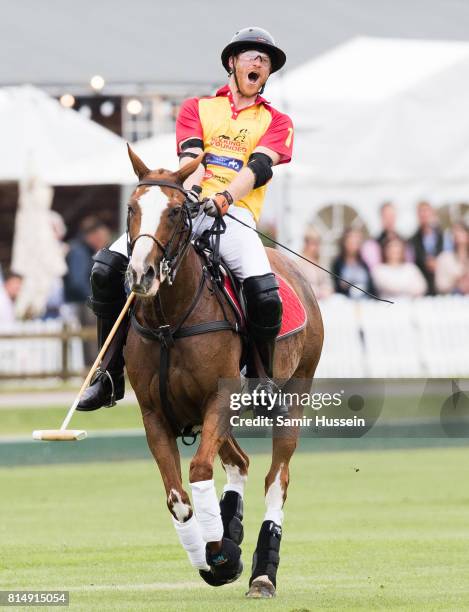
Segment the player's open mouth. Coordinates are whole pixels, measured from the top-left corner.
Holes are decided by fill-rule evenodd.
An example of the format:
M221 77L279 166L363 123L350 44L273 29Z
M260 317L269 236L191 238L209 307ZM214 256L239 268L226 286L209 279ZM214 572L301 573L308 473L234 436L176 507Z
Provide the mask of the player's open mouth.
M258 73L254 72L250 72L248 75L248 79L251 83L255 84L258 80L260 76Z

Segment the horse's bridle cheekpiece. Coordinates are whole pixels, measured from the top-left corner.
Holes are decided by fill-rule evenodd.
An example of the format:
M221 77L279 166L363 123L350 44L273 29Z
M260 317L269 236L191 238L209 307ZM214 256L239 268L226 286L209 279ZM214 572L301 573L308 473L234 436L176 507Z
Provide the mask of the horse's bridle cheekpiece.
M185 196L185 200L180 207L181 214L180 217L181 221L177 226L167 244L163 245L160 240L151 234L143 233L138 235L132 240L130 240L129 226L130 217L127 218L127 249L129 258L131 257L136 241L142 237L147 237L153 240L163 253L163 257L160 263L160 283L167 279L169 285L172 285L178 269L187 250L190 244L192 233L192 218L194 205L187 197L187 190L180 185L172 182L161 179L141 179L136 187L145 186L151 186L166 187L177 190ZM187 236L181 245L179 240L176 250L172 252L176 240L179 235L187 230Z

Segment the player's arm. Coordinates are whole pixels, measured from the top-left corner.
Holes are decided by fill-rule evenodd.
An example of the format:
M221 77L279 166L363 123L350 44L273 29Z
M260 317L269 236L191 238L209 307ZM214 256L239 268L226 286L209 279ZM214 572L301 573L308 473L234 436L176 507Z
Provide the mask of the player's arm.
M290 118L286 115L274 111L272 120L266 132L261 138L246 165L233 180L222 194L216 194L214 201L220 214L226 213L229 205L249 194L251 190L261 187L267 183L273 176L272 167L281 163L288 163L291 159L293 143L293 127Z
M198 101L195 97L187 100L181 105L176 122L176 137L180 168L189 163L203 152L203 131L198 110ZM205 170L201 163L194 173L189 176L184 183L185 189L190 189L195 185L201 185Z
M264 146L257 146L250 157L246 166L242 169L228 186L227 190L234 202L241 199L246 196L255 188L263 186L269 181L273 174L271 168L280 162L280 155L274 151Z

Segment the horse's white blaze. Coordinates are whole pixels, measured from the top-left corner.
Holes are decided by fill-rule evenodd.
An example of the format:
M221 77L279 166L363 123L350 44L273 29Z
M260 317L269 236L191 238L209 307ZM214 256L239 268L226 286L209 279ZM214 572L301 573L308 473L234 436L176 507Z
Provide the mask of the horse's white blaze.
M141 212L141 223L137 234L148 234L154 236L160 222L161 216L167 204L167 197L159 187L149 187L147 191L139 198L139 204ZM130 263L137 276L137 282L140 282L146 266L148 263L146 260L155 243L151 238L144 236L137 240L134 247Z
M171 507L174 514L179 522L184 522L189 515L191 510L190 506L182 501L180 493L176 489L171 489L168 499L168 502ZM175 503L174 498L176 498L176 502Z
M244 489L247 479L247 475L242 475L238 466L223 463L227 478L227 483L224 487L224 491L234 491L238 492L242 497L244 493Z
M284 501L284 491L281 482L281 472L284 464L281 464L274 481L269 487L265 496L266 512L263 520L270 520L281 526L283 519L283 511L282 509Z

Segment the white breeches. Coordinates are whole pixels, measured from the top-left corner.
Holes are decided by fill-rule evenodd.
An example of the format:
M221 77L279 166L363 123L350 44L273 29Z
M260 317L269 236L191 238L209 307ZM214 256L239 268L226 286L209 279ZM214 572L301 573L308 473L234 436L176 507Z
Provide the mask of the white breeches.
M256 227L255 220L247 209L232 205L229 208L228 212L250 226L246 227L225 215L226 232L220 236L220 254L238 280L243 281L250 276L259 276L271 272L271 267L264 247L258 235L251 229ZM201 212L197 218L193 220L194 235L199 236L213 225L214 219ZM111 250L127 256L127 238L124 232L109 248Z

